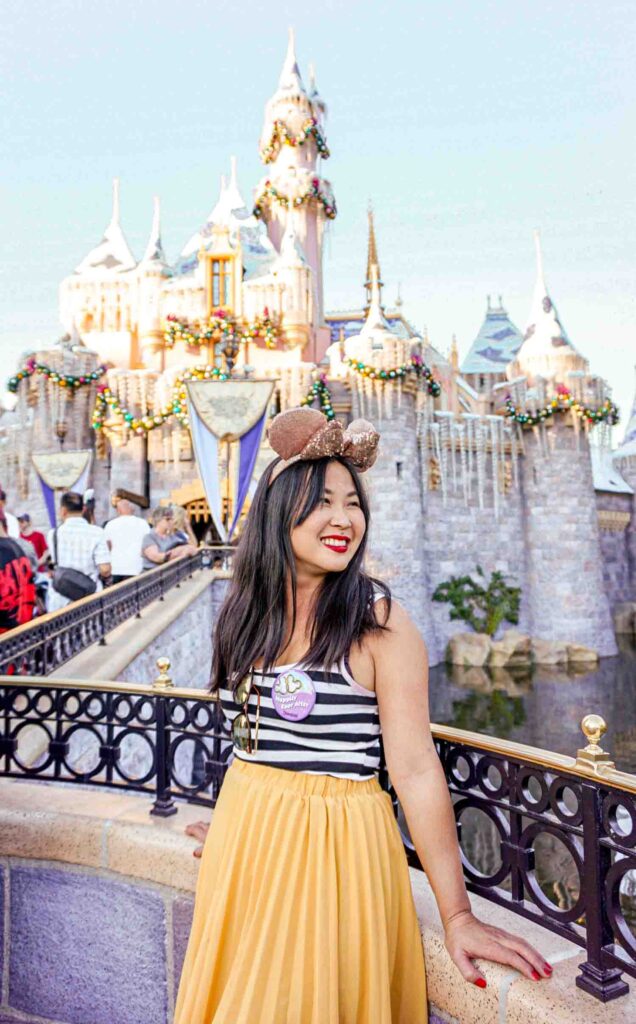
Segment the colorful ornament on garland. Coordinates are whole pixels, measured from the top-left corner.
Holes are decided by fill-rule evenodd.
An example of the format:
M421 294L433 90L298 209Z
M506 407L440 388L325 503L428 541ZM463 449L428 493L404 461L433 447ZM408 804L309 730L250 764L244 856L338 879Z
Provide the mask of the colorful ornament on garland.
M514 405L511 397L507 396L505 406L507 416L523 428L530 428L544 423L558 413L564 413L570 411L580 419L592 426L599 423L606 423L611 426L618 423L620 415L617 406L608 398L597 408L593 408L577 400L565 385L557 385L557 395L547 403L544 407L533 412L527 411Z
M212 313L203 326L197 322L191 323L170 313L166 318L167 325L164 334L164 340L167 348L171 348L178 342L183 341L187 346L200 348L219 341L223 344L235 340L245 342L262 340L267 348L274 349L283 335L280 317L269 315L266 307L263 314L250 321L241 321L223 310L217 309Z
M301 406L309 406L314 404L318 400L320 405L320 409L329 421L335 419L335 413L332 406L331 395L327 383L326 375L321 373L317 380L314 381L306 397L301 400Z
M223 381L229 379L229 375L216 366L208 365L203 367L193 367L174 381L170 403L158 411L136 416L123 405L107 385L103 385L99 388L92 420L92 428L97 432L102 431L109 416L118 417L124 425L138 435L144 435L175 417L185 429L190 425L187 413L187 395L185 383L190 380L216 380Z
M8 380L7 387L9 392L17 394L22 381L29 378L35 374L44 376L51 382L72 393L84 386L92 385L101 378L107 369L105 365L101 365L92 372L78 375L64 374L47 365L37 362L34 358L30 358L22 369Z
M310 138L314 138L319 155L325 159L329 159L330 153L323 134L315 118L309 117L303 124L298 134L290 132L283 120L277 119L274 123L269 142L260 149L261 160L266 164L270 163L275 159L284 144L295 148L304 145Z
M387 369L379 368L348 357L343 360L344 364L354 371L355 373L373 380L384 382L400 380L405 378L409 374L413 374L419 378L424 380L429 394L434 397L438 397L441 392L441 387L438 381L434 378L431 370L423 362L420 356L414 354L409 362L393 368Z
M308 188L304 193L291 197L279 191L272 183L270 179L266 180L261 191L256 197L253 212L257 218L263 217L263 208L272 200L285 208L299 207L313 200L321 204L328 219L335 219L337 212L336 203L330 188L328 191L323 189L319 178L313 178Z

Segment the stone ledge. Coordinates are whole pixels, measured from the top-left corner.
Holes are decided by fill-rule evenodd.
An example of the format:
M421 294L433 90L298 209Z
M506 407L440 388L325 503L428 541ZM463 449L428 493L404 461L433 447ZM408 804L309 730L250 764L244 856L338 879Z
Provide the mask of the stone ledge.
M210 815L206 808L180 803L178 813L166 819L149 816L150 797L21 780L0 780L0 856L55 861L103 870L191 893L195 890L199 864L192 856L196 841L184 835L185 825ZM472 897L474 911L484 921L523 936L555 967L552 979L533 983L507 967L478 961L489 984L484 991L462 981L443 944L443 932L433 896L424 873L411 870L412 887L425 949L429 998L438 1019L470 1024L621 1024L636 1019L636 991L605 1006L574 986L579 964L584 958L581 948L477 896Z
M194 600L218 579L227 578L228 573L201 569L196 572L191 579L185 579L176 587L170 589L163 601L157 600L141 610L141 619L133 618L123 623L107 634L105 646L94 644L50 674L51 678L109 680L118 679L128 666L163 632L179 617Z

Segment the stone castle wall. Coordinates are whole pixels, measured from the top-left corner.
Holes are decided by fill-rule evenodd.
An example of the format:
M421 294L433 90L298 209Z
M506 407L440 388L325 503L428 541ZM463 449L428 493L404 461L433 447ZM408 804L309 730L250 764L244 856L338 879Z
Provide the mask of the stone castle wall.
M612 516L617 513L623 516L627 514L631 516L633 507L633 496L628 494L615 494L604 492L596 493L596 502L599 515L600 539L604 585L611 609L618 604L634 600L636 596L633 563L629 548L632 531L628 525L617 528L617 524L612 524Z

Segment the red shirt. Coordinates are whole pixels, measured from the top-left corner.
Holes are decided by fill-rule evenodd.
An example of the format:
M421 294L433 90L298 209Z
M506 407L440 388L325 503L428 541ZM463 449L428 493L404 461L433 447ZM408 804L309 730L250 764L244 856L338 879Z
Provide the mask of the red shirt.
M42 556L47 549L47 543L44 534L38 531L34 530L28 535L22 533L20 534L21 538L30 542L34 547L38 560L40 560Z
M35 600L35 588L31 563L15 539L8 538L0 538L0 634L32 619Z

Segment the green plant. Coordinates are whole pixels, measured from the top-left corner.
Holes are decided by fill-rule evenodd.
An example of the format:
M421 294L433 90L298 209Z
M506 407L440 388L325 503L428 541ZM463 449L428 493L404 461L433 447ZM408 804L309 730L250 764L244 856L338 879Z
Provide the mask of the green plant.
M476 572L481 580L475 580L472 576L453 577L437 586L431 598L435 601L451 604L450 619L466 621L477 632L493 636L503 620L515 625L519 622L520 588L508 586L505 576L499 571L493 572L488 583L481 567L477 565Z

